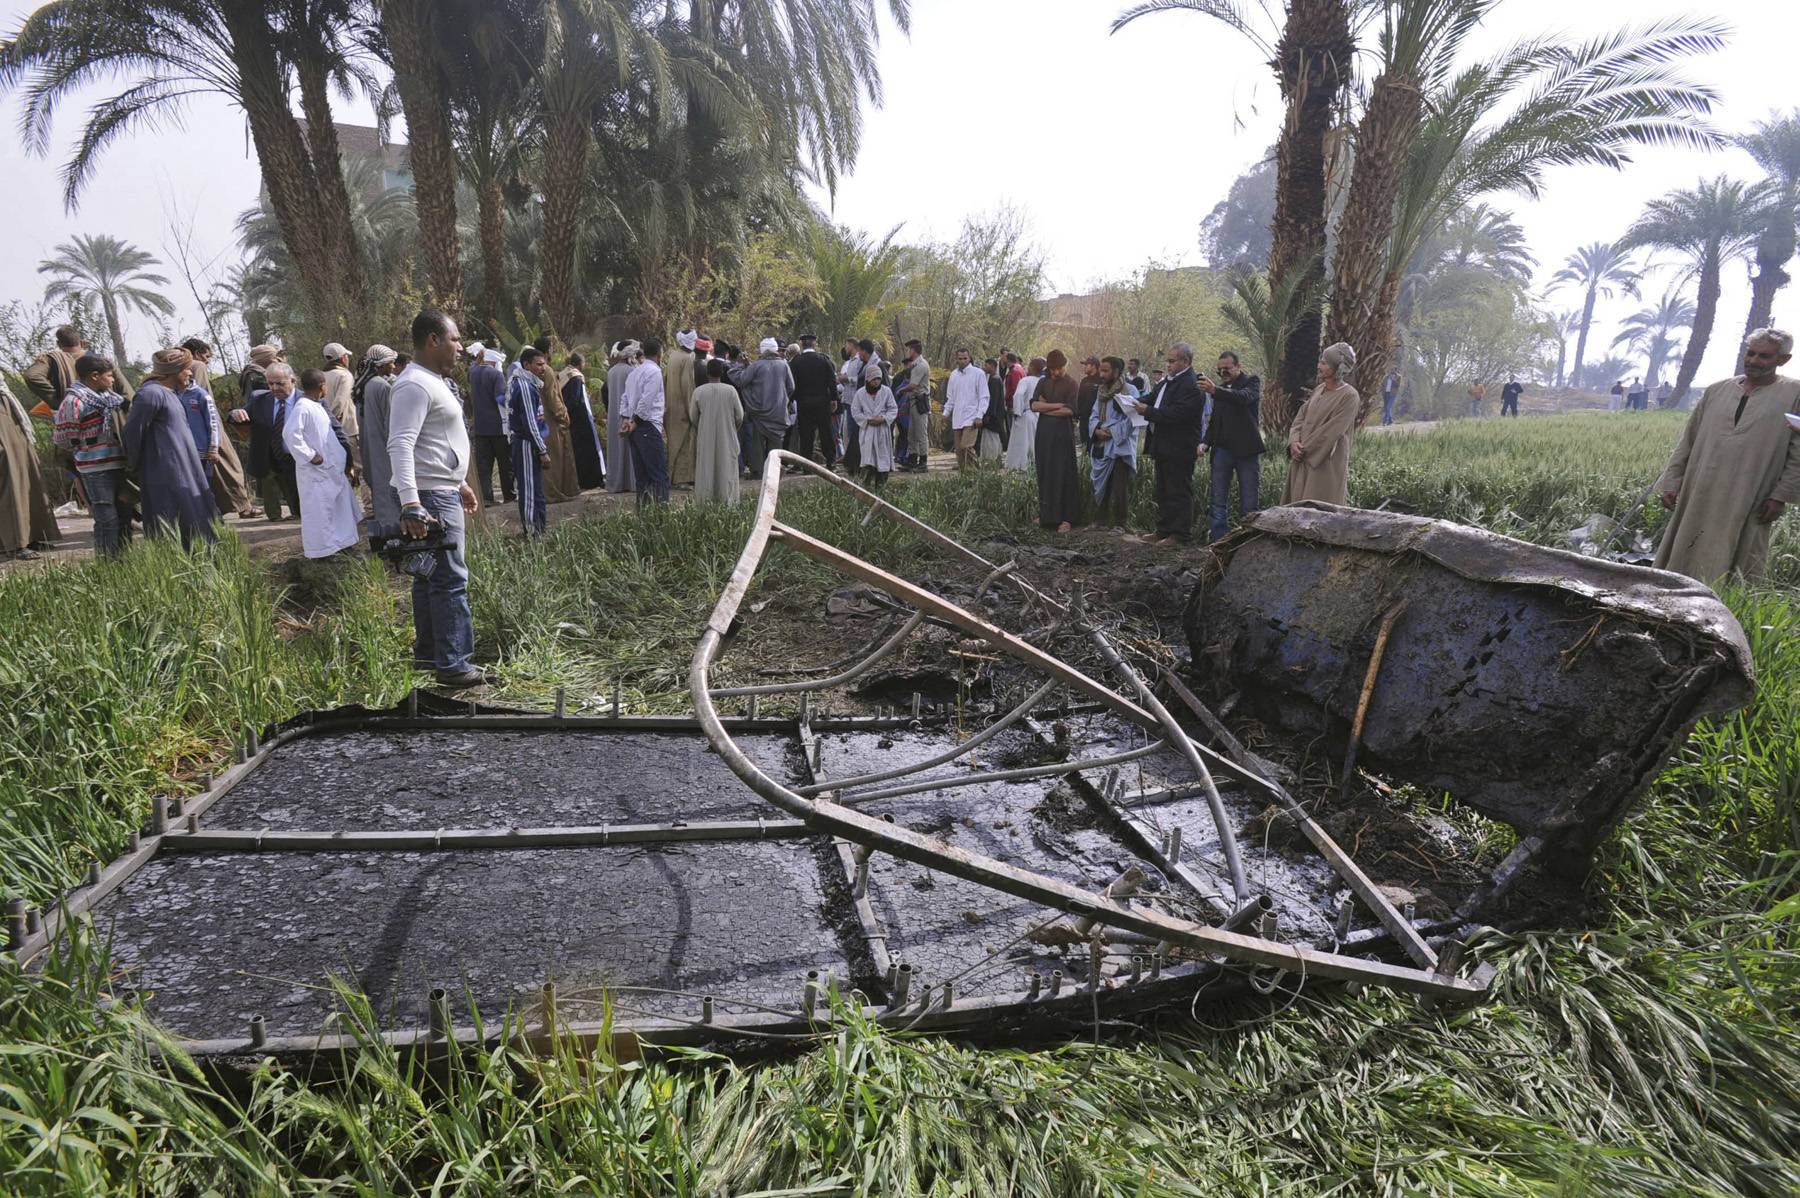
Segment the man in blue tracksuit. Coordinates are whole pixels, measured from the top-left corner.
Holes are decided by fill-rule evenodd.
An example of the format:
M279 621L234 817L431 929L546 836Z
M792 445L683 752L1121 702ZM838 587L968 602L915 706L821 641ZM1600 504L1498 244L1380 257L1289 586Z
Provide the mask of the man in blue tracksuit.
M543 534L547 523L547 504L542 470L548 463L548 426L543 412L541 389L549 374L549 363L545 355L534 347L526 347L520 354L518 371L512 376L508 386L508 414L515 485L523 530L526 536Z

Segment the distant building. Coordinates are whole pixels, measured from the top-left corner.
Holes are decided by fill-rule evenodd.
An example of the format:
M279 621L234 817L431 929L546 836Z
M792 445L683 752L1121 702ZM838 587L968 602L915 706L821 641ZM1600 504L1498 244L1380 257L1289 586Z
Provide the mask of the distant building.
M381 163L380 190L413 190L413 179L405 145L384 140L376 128L338 123L336 129L340 150L346 157L371 159ZM303 136L307 133L307 122L300 118L298 122Z

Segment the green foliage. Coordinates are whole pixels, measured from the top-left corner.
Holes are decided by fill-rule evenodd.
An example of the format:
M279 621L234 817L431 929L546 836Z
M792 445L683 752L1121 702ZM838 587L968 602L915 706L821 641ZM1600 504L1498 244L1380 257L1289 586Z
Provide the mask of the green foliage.
M540 1057L513 1046L462 1052L448 1072L429 1076L374 1041L368 1003L346 991L347 1025L368 1041L335 1083L260 1068L237 1099L208 1095L180 1055L151 1056L156 1033L126 1008L101 1006L104 943L78 937L38 976L0 969L0 1173L17 1194L506 1193L968 1195L1514 1194L1789 1195L1800 1189L1800 903L1800 606L1800 547L1786 526L1778 533L1777 587L1728 593L1757 659L1758 697L1747 710L1703 724L1604 852L1589 885L1596 907L1571 928L1480 941L1475 954L1499 968L1496 1001L1469 1011L1435 1010L1402 995L1312 989L1290 1002L1203 1003L1122 1037L1032 1052L982 1049L878 1032L855 1021L800 1057L750 1067L690 1054L652 1065L564 1045ZM6 884L40 900L117 845L153 794L222 759L241 724L341 700L392 701L409 682L399 585L373 566L349 571L303 605L228 537L219 552L188 558L164 548L98 563L0 577L0 799L9 811ZM680 708L692 632L736 560L749 511L708 505L562 524L537 543L478 534L471 543L479 644L500 666L499 701L544 703L559 684L578 702L621 676L640 711ZM1425 435L1358 435L1349 479L1355 503L1395 502L1551 543L1592 512L1621 513L1660 467L1682 418L1654 413L1452 423ZM906 509L972 544L1002 532L1033 540L1034 489L1024 476L984 470L890 489ZM921 567L918 544L827 488L798 491L783 516L883 565ZM836 576L778 549L758 587L809 585ZM1269 458L1264 499L1278 495L1283 471Z

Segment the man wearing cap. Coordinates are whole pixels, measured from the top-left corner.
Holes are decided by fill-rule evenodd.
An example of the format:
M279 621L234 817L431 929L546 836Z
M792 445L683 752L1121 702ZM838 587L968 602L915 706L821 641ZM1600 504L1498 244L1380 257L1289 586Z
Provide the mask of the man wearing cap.
M752 478L761 478L766 458L771 451L781 447L787 428L786 420L788 400L795 393L796 380L786 361L782 358L779 340L768 336L759 342L759 358L732 369L729 374L731 383L738 387L744 400L745 418L752 428L752 437L746 465Z
M398 353L390 347L376 343L366 350L358 379L356 400L361 412L363 478L372 495L373 526L382 535L392 535L399 528L399 502L391 484L392 469L387 447L391 424L391 396L393 377L397 372Z
M822 452L822 460L827 469L835 467L836 447L832 423L837 401L836 372L823 354L818 351L815 334L807 333L800 338L801 351L791 362L797 418L793 450L801 456L812 458L815 440Z
M326 345L323 352L326 383L324 406L331 417L337 421L348 442L352 461L360 461L360 427L353 399L355 376L351 368L352 358L351 351L341 343L333 342Z
M491 360L487 349L480 341L469 343L464 352L470 360L468 371L470 390L470 435L474 466L474 483L484 505L493 503L493 475L497 465L503 502L510 503L514 497L514 477L502 374L498 365Z
M606 482L607 490L613 494L637 490L635 463L628 431L623 429L623 402L627 382L642 352L636 340L621 340L613 343L609 353L610 363L603 390L607 424L605 455L609 467Z
M664 431L669 483L674 486L690 486L694 483L696 448L689 409L689 401L696 386L696 352L699 334L692 328L678 332L675 347L669 351L664 365L665 387Z
M191 378L192 356L188 349L176 347L158 351L153 357L150 372L137 391L129 407L123 435L124 446L140 491L142 519L147 537L156 538L177 530L186 548L196 539L217 540L213 525L217 512L195 440L189 429L186 410L178 395Z

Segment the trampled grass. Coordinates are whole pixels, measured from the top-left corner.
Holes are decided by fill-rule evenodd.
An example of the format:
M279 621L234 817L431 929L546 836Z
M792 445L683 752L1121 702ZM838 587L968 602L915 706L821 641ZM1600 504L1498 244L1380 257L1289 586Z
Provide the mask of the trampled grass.
M1397 995L1330 992L1161 1020L1146 1031L1041 1052L989 1051L853 1028L801 1058L753 1068L717 1062L652 1066L573 1054L473 1053L444 1087L376 1047L359 1056L350 1084L327 1088L264 1071L244 1101L210 1099L180 1059L152 1061L138 1016L95 1007L103 945L80 940L38 977L0 969L0 1174L9 1193L872 1194L1792 1194L1800 1191L1800 911L1800 609L1790 588L1728 594L1752 641L1761 680L1754 706L1701 728L1607 850L1590 883L1595 911L1581 926L1478 945L1500 971L1497 1001L1469 1012L1436 1012ZM158 789L221 765L240 726L339 701L393 702L409 684L404 602L376 567L360 567L302 596L230 542L213 558L163 552L0 579L1 885L40 903L121 842ZM541 702L556 685L599 697L620 677L638 707L678 707L691 636L736 557L747 511L684 509L559 527L542 545L482 538L475 544L477 639L499 658L502 701ZM1550 541L1594 512L1620 513L1658 470L1680 420L1653 414L1455 425L1425 437L1359 437L1351 493L1362 504L1388 499ZM1029 524L1031 487L986 474L896 489L909 510L972 541ZM901 533L855 523L847 503L819 488L796 497L788 518L902 570L918 551ZM807 579L817 566L777 553L768 576Z

